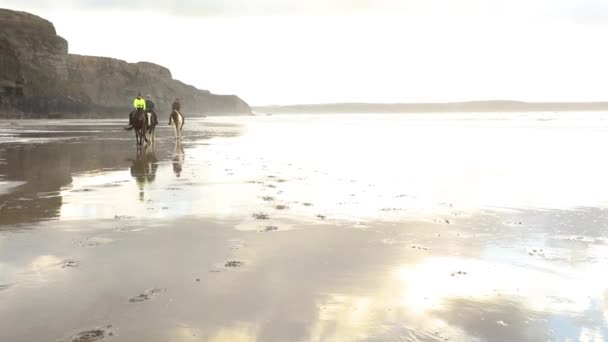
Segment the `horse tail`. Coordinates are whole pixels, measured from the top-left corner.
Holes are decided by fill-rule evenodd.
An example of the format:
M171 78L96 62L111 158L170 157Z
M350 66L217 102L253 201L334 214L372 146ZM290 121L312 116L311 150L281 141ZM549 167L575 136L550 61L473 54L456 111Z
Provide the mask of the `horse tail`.
M133 130L134 127L132 126L127 127L123 128L127 131L129 131Z

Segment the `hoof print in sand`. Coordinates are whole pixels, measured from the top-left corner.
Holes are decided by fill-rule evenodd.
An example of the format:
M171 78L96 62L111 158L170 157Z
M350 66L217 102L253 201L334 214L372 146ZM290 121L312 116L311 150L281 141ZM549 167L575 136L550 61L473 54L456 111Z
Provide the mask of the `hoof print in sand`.
M452 277L460 275L465 275L468 273L463 271L462 271L459 271L451 273L451 275Z
M277 231L278 229L278 227L274 226L266 226L262 232L268 232Z
M451 222L447 219L443 219L437 218L433 220L434 223L443 224L451 224Z
M0 291L7 290L10 286L11 285L5 284L0 284Z
M71 342L89 342L98 341L103 339L107 336L109 337L114 336L114 332L108 330L112 328L111 324L105 327L100 329L95 329L81 332L74 336L71 340Z
M67 268L78 267L80 263L79 261L68 260L64 262L63 262L61 266L61 268Z
M309 207L313 205L314 204L310 203L306 202L308 203L302 203L303 206L305 206Z
M112 241L111 239L103 238L91 238L86 240L80 241L76 243L76 246L81 247L97 247L108 243Z
M81 189L77 189L70 191L73 192L77 192L75 193L84 192L91 192L96 190L88 188L83 188Z
M384 212L395 212L403 210L404 209L396 208L382 208L381 211Z
M536 256L543 257L545 256L544 253L543 249L533 249L527 253L531 256Z
M412 249L425 250L425 251L429 249L426 247L416 245L412 245L411 247Z
M228 242L229 248L233 250L237 250L244 247L245 246L245 242L243 240L237 239L229 239Z
M265 196L261 198L265 201L273 201L275 200L274 197L270 196Z
M289 209L289 207L285 205L277 205L276 204L275 209L280 210L284 210Z
M326 218L326 216L324 215L318 214L320 215L316 215L316 217L322 220L325 220Z
M166 291L166 289L150 289L152 290L148 290L143 293L136 296L130 299L129 298L129 302L134 303L140 302L147 301L151 299L155 296Z
M268 220L269 218L270 217L266 214L261 212L259 213L255 213L252 215L255 219L260 220Z
M506 223L505 221L505 225L510 226L521 226L524 224L520 221L507 221Z
M236 268L241 267L244 263L240 261L233 260L231 261L227 261L224 265L224 267L229 268Z

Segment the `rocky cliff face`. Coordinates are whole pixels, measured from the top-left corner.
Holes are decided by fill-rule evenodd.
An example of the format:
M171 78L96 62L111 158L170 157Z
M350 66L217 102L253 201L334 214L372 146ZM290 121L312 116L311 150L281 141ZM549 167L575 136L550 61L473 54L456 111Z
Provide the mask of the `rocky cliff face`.
M251 110L247 104L236 96L222 96L213 94L205 90L200 90L173 79L171 73L167 68L151 63L144 62L136 63L128 63L118 59L75 55L68 55L68 80L82 85L82 90L90 99L93 103L118 108L129 107L138 91L145 95L151 95L159 111L170 111L171 104L175 98L179 97L185 111L203 114L250 113Z
M148 62L132 63L110 58L74 55L68 54L68 44L65 39L58 36L52 23L29 13L0 9L0 117L18 114L23 117L46 117L50 116L79 117L95 116L100 117L126 115L134 97L139 92L152 95L157 105L159 111L168 111L173 98L179 97L182 103L182 107L189 115L198 114L251 114L251 108L237 96L228 96L216 95L173 79L171 73L167 68ZM22 88L22 96L17 95L17 88Z

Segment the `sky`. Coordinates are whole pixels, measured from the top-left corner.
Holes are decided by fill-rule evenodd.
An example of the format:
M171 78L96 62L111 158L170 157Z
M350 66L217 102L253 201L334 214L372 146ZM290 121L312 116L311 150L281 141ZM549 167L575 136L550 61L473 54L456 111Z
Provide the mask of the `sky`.
M168 67L176 79L219 94L237 94L252 105L346 102L436 102L482 100L561 101L593 101L608 100L608 1L602 0L254 0L175 1L143 0L0 0L0 7L28 11L52 21L60 35L68 40L70 53L114 57L132 62L149 61Z

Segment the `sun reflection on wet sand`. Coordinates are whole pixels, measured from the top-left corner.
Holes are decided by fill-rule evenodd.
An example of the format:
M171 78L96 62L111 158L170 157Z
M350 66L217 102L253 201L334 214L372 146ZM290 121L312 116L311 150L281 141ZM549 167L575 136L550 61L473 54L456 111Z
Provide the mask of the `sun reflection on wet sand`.
M91 309L95 319L111 317L122 324L159 330L158 340L192 341L321 340L327 341L392 340L431 341L478 341L597 340L608 339L607 242L608 162L593 147L608 145L608 126L599 116L591 114L584 120L558 115L551 121L538 121L539 115L426 115L399 116L381 115L211 118L191 121L182 144L160 138L156 148L138 150L119 132L108 131L108 147L76 135L69 144L55 142L25 149L18 144L0 148L0 178L5 182L24 182L1 195L0 224L25 233L0 235L0 296L6 300L0 312L16 314L0 324L16 335L29 331L13 323L26 316L42 323L44 314L24 305L35 293L54 293L56 297L38 303L42 310L56 311L68 288L77 291L80 301L65 306L66 332L85 310ZM127 299L157 285L169 288L166 295L139 305L130 305ZM74 255L88 261L70 272L60 272L64 255Z

